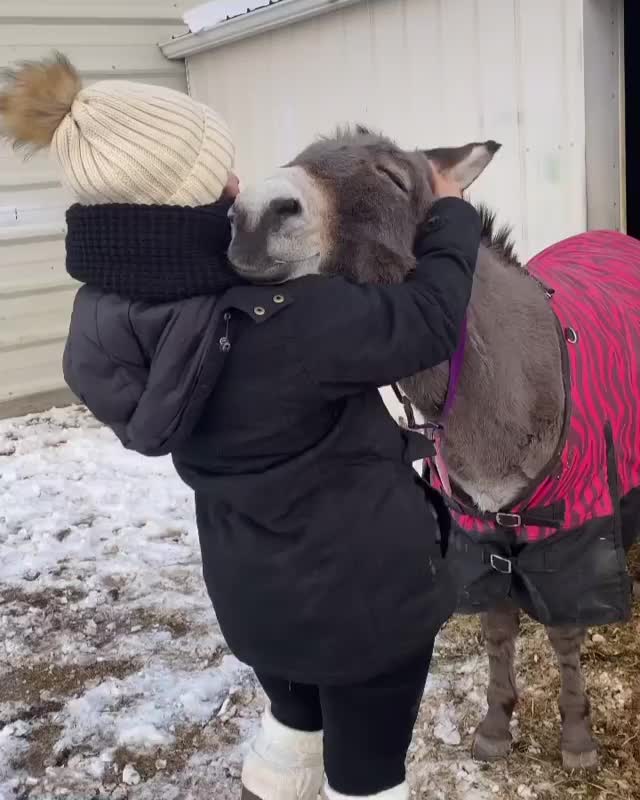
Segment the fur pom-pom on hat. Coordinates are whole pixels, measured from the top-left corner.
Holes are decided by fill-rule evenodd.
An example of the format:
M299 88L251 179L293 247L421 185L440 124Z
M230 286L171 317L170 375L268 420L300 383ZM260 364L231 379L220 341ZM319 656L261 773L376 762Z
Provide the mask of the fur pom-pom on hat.
M158 205L198 206L213 203L221 196L234 165L234 146L226 122L210 108L177 91L162 87L123 81L101 81L84 88L76 70L64 55L56 53L50 58L37 62L27 62L6 73L6 82L0 90L0 130L12 144L32 151L48 147L61 167L65 182L80 202L86 204L123 203Z
M25 62L16 69L6 71L7 85L0 93L0 113L3 119L4 134L16 145L36 149L47 147L51 144L56 131L64 119L71 111L74 100L83 87L77 72L63 54L56 53L51 59L46 59L40 62Z

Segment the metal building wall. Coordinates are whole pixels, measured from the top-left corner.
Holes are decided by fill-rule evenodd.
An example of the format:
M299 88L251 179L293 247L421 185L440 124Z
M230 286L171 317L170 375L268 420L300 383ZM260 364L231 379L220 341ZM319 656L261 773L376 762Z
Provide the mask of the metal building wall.
M359 121L385 131L406 146L433 146L489 138L499 140L504 146L473 192L498 208L500 220L512 223L521 255L529 256L549 243L586 228L585 105L582 20L583 0L363 0L355 5L187 58L191 94L218 109L228 118L236 137L240 178L251 181L292 156L319 133L330 131L339 123Z
M38 409L67 399L61 369L61 356L75 285L64 272L64 211L70 201L61 187L55 166L42 154L25 163L5 146L0 144L0 415L4 416ZM107 78L132 79L186 90L184 63L166 61L156 43L184 29L181 22L182 1L167 0L4 0L0 5L0 68L18 60L38 58L56 48L69 56L87 83Z

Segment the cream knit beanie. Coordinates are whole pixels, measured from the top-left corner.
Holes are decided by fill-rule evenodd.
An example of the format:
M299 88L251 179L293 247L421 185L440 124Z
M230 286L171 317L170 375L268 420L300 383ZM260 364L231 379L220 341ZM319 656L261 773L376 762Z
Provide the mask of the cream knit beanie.
M101 81L84 89L75 69L62 55L49 60L26 64L11 74L8 86L0 91L0 115L8 136L18 146L24 145L36 149L48 146L62 168L65 181L80 203L86 204L121 203L196 206L214 202L220 197L234 165L234 147L227 124L208 107L179 92L161 87L124 81Z

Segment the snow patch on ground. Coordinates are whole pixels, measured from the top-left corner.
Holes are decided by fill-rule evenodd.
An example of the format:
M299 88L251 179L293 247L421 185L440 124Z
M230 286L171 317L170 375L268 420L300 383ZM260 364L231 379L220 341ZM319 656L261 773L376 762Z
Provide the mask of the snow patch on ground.
M82 408L75 407L0 423L0 800L126 800L238 800L242 748L257 724L263 701L251 673L229 654L204 590L191 492L176 478L170 459L146 459L127 451ZM546 772L536 764L529 770L535 790L510 776L508 768L486 768L469 760L471 732L484 712L487 670L475 623L455 622L440 637L410 753L409 766L414 796L436 800L488 800L492 798L532 798L545 795ZM619 700L622 709L629 690L620 685Z
M105 741L141 750L174 744L176 725L187 722L203 724L212 719L220 709L238 677L240 666L232 657L225 657L217 668L200 671L188 671L172 669L166 664L152 665L122 680L108 679L66 704L63 730L57 745L59 749L91 746L95 750Z
M213 745L197 770L221 775L230 793L237 773L240 741L255 723L259 701L248 670L229 654L204 591L191 492L176 478L170 459L147 459L128 452L82 408L72 408L0 423L0 591L0 670L5 678L0 693L0 798L65 796L83 798L110 794L123 783L130 797L157 797L149 771L136 783L129 768L125 777L119 759L147 753L171 752L194 740ZM194 753L187 752L180 757L180 774L187 784L200 782L189 763ZM237 694L249 704L236 721L233 699ZM223 720L217 716L224 704L231 709ZM163 783L179 785L181 781L171 774Z

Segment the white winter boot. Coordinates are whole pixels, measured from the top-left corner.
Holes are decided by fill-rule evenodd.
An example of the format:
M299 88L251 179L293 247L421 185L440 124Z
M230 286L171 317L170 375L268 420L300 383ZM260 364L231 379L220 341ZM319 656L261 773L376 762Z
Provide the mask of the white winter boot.
M276 720L269 710L263 716L261 728L245 759L242 774L242 784L246 794L254 795L257 800L317 800L323 781L322 732L313 733L303 732L288 728Z
M410 795L408 783L404 783L394 788L374 795L362 796L344 795L336 792L327 785L325 791L326 800L409 800Z

